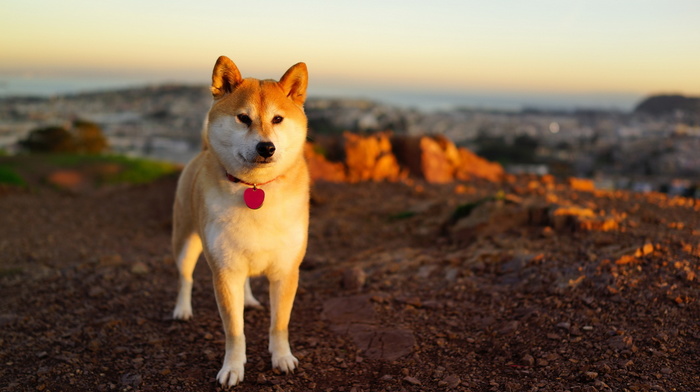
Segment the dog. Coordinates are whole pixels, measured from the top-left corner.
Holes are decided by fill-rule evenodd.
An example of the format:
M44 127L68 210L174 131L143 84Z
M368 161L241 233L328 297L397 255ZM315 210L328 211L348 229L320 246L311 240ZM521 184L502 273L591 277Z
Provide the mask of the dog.
M279 81L242 78L237 66L227 57L221 55L214 66L211 87L213 102L205 121L202 133L202 150L183 170L178 181L173 214L172 246L179 273L179 291L173 313L173 319L186 320L192 317L191 295L194 267L202 250L212 273L216 299L225 334L225 356L216 380L225 387L236 385L244 379L244 365L246 361L246 345L244 333L244 307L261 306L250 291L249 276L265 275L269 282L271 322L269 333L269 349L272 359L272 366L286 373L293 372L299 363L291 351L288 336L288 326L298 284L299 266L306 252L309 216L309 173L303 153L307 132L307 120L304 110L308 77L306 64L299 63L289 68Z

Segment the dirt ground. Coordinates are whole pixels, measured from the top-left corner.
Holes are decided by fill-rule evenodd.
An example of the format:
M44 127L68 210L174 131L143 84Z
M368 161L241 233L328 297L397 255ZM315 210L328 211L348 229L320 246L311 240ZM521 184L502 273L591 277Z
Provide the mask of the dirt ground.
M293 376L272 370L267 345L268 314L266 309L245 312L248 352L245 379L235 390L257 391L700 391L700 284L700 202L654 194L573 190L569 185L522 177L502 183L468 183L435 186L421 183L314 184L309 246L290 327L290 341L301 366ZM97 188L74 193L41 187L30 190L0 188L0 391L220 391L215 379L224 353L224 338L206 263L201 259L196 271L193 297L194 319L186 323L170 318L176 295L177 278L169 247L172 202L176 178L170 177L146 185ZM258 299L267 304L265 279L252 282Z

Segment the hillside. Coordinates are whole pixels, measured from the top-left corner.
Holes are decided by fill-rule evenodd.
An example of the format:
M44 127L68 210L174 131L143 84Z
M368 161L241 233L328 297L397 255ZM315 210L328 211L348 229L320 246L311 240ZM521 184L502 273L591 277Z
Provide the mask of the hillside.
M677 112L683 112L691 115L700 116L700 97L688 97L680 95L655 95L647 98L638 104L633 111L636 113L644 113L656 116L671 115L675 114Z
M290 339L302 367L289 377L272 370L267 347L268 311L250 310L246 313L248 360L242 391L683 391L700 390L700 312L698 274L700 263L700 201L649 194L596 191L587 182L559 182L550 177L506 176L501 183L477 179L438 185L411 179L396 182L318 183L314 184L309 248L292 317ZM148 184L85 187L68 192L39 184L30 188L0 187L0 328L0 389L4 391L218 390L215 379L223 354L223 334L205 262L199 262L193 298L195 317L191 322L174 321L170 317L176 294L176 274L169 248L170 213L177 176L170 175ZM255 280L253 288L265 305L266 282Z

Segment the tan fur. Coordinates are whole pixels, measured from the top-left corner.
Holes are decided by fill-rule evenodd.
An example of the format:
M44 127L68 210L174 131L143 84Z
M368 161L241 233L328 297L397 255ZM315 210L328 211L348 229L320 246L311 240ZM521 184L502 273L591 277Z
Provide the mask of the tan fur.
M214 66L211 89L214 99L203 130L203 149L184 169L178 183L174 208L172 245L180 276L180 288L173 316L177 319L192 318L191 299L192 273L202 250L212 271L217 302L226 335L225 359L217 378L223 386L232 386L243 380L246 359L243 325L243 310L245 306L260 306L251 294L248 276L266 275L270 283L270 302L271 320L269 349L272 354L272 366L286 372L294 371L298 360L292 355L288 340L288 325L298 282L298 269L306 251L309 211L309 177L303 151L307 127L303 104L306 97L307 71L303 62L292 66L278 82L270 80L244 79L232 61L222 55ZM243 202L243 193L249 185L228 181L226 172L248 183L259 184L266 194L263 206L256 210L249 209ZM265 159L256 153L255 146L262 141L274 143L276 150L273 156ZM240 113L250 117L250 126L239 120ZM284 119L275 124L276 115Z

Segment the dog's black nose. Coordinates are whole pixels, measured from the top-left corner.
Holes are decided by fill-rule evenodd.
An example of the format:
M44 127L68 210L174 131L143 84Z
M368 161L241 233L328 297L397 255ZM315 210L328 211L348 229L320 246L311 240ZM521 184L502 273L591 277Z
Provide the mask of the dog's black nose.
M272 156L274 153L276 149L273 143L271 142L259 142L256 147L256 152L257 150L258 154L264 158L268 158Z

